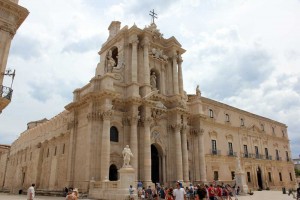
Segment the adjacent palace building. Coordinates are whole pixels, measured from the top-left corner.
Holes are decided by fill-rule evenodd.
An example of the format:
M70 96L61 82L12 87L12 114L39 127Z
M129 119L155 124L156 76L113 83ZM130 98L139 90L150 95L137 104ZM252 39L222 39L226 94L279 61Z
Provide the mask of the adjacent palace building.
M158 182L164 185L171 185L178 180L188 183L211 182L215 180L230 184L235 177L237 162L239 158L249 189L273 189L290 188L296 185L294 169L286 125L282 123L230 106L202 96L198 86L194 94L186 94L183 85L183 61L181 56L185 51L175 37L165 39L154 22L140 30L136 25L122 27L120 21L113 21L108 28L110 35L99 51L100 59L94 77L82 88L75 89L73 101L65 106L65 110L50 120L45 119L28 123L28 127L11 146L9 150L4 145L5 150L0 153L0 182L3 190L14 192L35 183L38 190L61 191L65 187L77 187L80 191L87 192L92 187L103 187L104 182L113 188L119 177L118 171L123 165L122 149L128 144L134 156L131 160L131 164L135 170L136 180L141 180L145 186Z

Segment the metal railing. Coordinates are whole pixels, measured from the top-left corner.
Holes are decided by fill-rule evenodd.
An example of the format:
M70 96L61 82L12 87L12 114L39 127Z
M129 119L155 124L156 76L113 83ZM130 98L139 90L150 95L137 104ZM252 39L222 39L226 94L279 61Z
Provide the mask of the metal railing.
M229 156L236 157L237 155L237 153L232 151L228 151L227 154Z
M13 91L11 88L1 85L0 88L0 96L1 98L5 98L9 100L11 100Z
M221 155L221 151L216 149L211 149L210 151L212 155Z

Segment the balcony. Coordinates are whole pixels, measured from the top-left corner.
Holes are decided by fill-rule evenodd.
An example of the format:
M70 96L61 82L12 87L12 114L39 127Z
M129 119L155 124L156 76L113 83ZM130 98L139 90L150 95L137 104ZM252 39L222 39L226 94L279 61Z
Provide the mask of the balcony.
M281 161L282 159L282 158L277 156L276 159L277 161Z
M4 108L10 103L12 96L13 90L11 88L1 85L0 88L0 114Z
M210 151L212 155L221 155L221 151L216 149L211 149Z
M272 156L268 155L267 155L265 159L268 160L272 160Z
M251 158L249 153L242 153L242 157L245 158Z
M236 157L237 155L237 153L232 151L228 151L227 154L227 156Z

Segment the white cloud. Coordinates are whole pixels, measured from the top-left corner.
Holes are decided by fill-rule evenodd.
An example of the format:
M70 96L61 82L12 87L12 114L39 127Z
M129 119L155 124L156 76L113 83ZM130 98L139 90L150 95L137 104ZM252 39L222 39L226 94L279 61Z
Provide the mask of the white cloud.
M72 92L75 88L80 87L87 83L92 77L99 59L98 52L108 35L107 28L112 20L118 20L122 22L122 26L132 26L134 22L141 28L150 23L149 11L153 9L158 13L157 26L167 39L174 35L187 51L183 56L184 79L185 89L188 93L194 92L195 86L199 83L203 95L239 108L286 123L289 127L289 134L294 155L298 155L300 151L298 133L300 104L299 100L300 88L300 54L298 50L300 45L300 28L298 24L300 17L300 2L296 0L286 1L282 0L264 1L227 0L223 1L199 0L156 1L120 0L105 1L89 0L59 1L61 0L45 1L20 0L19 4L27 8L31 12L18 31L12 43L11 52L8 62L8 67L17 69L17 74L15 79L13 100L0 116L0 131L1 143L11 143L26 127L27 122L44 118L51 118L63 110L64 106L72 100Z

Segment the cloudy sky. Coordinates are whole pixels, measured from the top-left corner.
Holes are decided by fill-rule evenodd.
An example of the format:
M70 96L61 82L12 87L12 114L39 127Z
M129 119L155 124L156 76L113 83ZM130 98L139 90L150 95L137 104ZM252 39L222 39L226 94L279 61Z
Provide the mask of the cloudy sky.
M189 93L195 93L195 86L199 83L203 96L228 104L253 113L285 123L288 127L293 157L297 157L300 153L300 85L300 0L163 0L65 0L20 0L19 4L27 8L30 12L29 16L21 26L13 40L7 66L12 69L16 69L16 75L13 87L14 91L12 103L0 114L0 143L9 144L17 138L19 134L25 130L27 122L41 119L45 117L49 119L62 111L66 105L72 101L72 94L73 90L86 84L94 75L96 66L99 61L98 52L108 36L107 29L111 21L117 20L130 27L135 23L138 27L142 28L150 24L149 11L153 9L159 14L156 23L166 39L174 35L187 51L183 56L184 80L185 90ZM4 83L10 86L10 79L6 78Z

